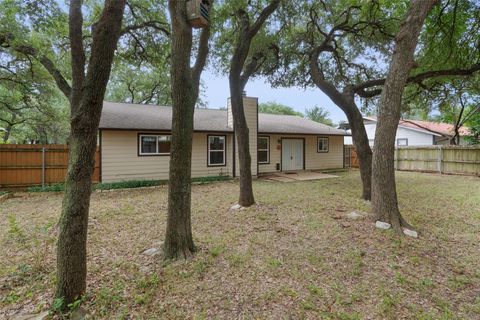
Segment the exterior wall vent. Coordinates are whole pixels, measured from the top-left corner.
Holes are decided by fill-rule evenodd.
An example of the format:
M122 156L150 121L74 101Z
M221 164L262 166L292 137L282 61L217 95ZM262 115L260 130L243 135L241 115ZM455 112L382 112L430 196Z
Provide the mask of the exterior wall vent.
M209 14L209 9L210 5L208 0L189 0L187 3L187 12L188 20L190 24L193 28L204 28L208 26L210 21Z

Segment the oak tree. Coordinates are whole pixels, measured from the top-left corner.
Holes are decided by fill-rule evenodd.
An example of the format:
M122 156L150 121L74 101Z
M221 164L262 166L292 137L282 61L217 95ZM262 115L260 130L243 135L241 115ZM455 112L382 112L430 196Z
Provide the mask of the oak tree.
M437 0L411 0L410 7L404 19L396 36L394 50L389 68L380 99L378 111L378 119L375 136L375 151L373 155L372 196L372 207L377 220L391 224L395 231L400 234L403 232L402 227L411 228L401 215L398 206L395 180L394 159L395 137L400 118L403 93L410 71L415 66L414 55L418 40L425 18Z
M186 0L169 0L169 9L171 20L171 75L172 111L172 130L169 178L168 207L168 214L164 250L164 259L185 259L193 255L196 250L192 235L191 216L191 168L193 120L195 105L198 99L201 74L205 66L209 50L208 43L210 35L210 27L203 28L200 33L194 66L190 64L192 55L193 37L192 27L187 19Z
M345 114L352 132L353 141L359 157L362 186L362 198L369 200L371 196L372 153L363 121L363 112L376 105L384 84L387 71L386 62L391 55L394 37L399 27L398 23L405 10L404 4L397 2L382 2L372 1L363 5L350 1L334 1L322 0L313 2L309 1L295 2L296 9L290 10L291 22L280 46L282 65L270 80L274 86L315 86L328 96ZM469 18L467 13L479 7L475 2L466 2L462 5L468 7L461 10L455 6L459 1L446 3L435 12L424 35L420 38L422 42L419 66L406 80L409 85L423 88L426 82L447 77L470 76L479 70L478 49L473 44L478 36L478 21ZM453 50L447 54L434 48L456 48L466 46L470 49ZM460 20L463 24L458 30L451 26ZM443 55L448 58L448 63L438 57ZM452 18L462 13L462 20ZM451 30L456 30L451 37Z
M249 131L244 112L243 93L248 80L263 67L268 55L267 51L275 50L276 46L267 42L260 46L255 41L260 31L267 37L268 32L265 28L265 22L279 6L281 0L271 0L267 1L234 1L223 4L223 18L220 24L223 41L228 40L228 52L221 52L228 57L229 63L228 69L231 104L236 141L238 148L240 179L240 188L238 204L245 207L251 206L255 202L253 193L250 150Z

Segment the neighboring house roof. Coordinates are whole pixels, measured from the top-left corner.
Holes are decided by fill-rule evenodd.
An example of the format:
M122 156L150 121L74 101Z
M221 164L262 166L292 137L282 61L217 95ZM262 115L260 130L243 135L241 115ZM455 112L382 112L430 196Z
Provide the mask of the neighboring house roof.
M171 130L172 108L168 106L147 105L126 103L104 102L99 128L104 129L135 130ZM258 113L258 133L302 134L335 135L347 135L344 130L336 129L332 127L296 116ZM233 129L227 126L227 111L219 109L209 109L197 108L194 114L194 131L215 132L233 132Z
M454 127L452 124L437 122L425 121L417 120L401 119L399 122L399 126L405 128L423 132L432 134L438 136L454 136ZM460 136L467 136L471 134L468 128L463 126L459 128L459 132ZM365 117L363 118L372 121L377 121L376 117Z

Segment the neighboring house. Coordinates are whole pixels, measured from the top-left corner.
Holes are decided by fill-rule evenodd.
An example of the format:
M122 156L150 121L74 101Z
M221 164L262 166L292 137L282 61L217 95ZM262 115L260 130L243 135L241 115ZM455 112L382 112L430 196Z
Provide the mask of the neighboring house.
M433 122L416 120L400 119L396 135L396 146L415 146L419 145L423 146L428 145L447 145L450 143L450 139L454 136L454 126L446 123ZM376 117L364 117L364 123L370 145L373 146L374 142L377 121ZM460 135L460 144L465 144L464 137L470 134L469 130L465 127L461 127L459 131ZM345 137L345 145L352 144L352 137Z
M127 180L168 180L169 170L172 107L105 102L99 128L101 168L101 181L108 182ZM284 171L311 170L337 168L343 168L343 144L345 132L332 127L295 116L266 114L258 113L258 98L244 97L245 115L249 129L250 151L252 159L252 175ZM235 144L233 120L229 102L226 110L214 109L195 109L192 157L192 177L200 177L226 175L234 177L239 175L238 149Z

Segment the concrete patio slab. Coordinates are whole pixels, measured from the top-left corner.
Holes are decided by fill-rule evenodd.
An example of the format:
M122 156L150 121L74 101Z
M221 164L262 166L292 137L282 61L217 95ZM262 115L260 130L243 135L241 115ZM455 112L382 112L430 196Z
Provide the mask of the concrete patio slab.
M334 175L317 172L307 171L300 171L296 172L284 172L269 174L261 175L257 178L262 179L283 182L289 182L302 181L315 180L331 178L335 178L339 176Z

